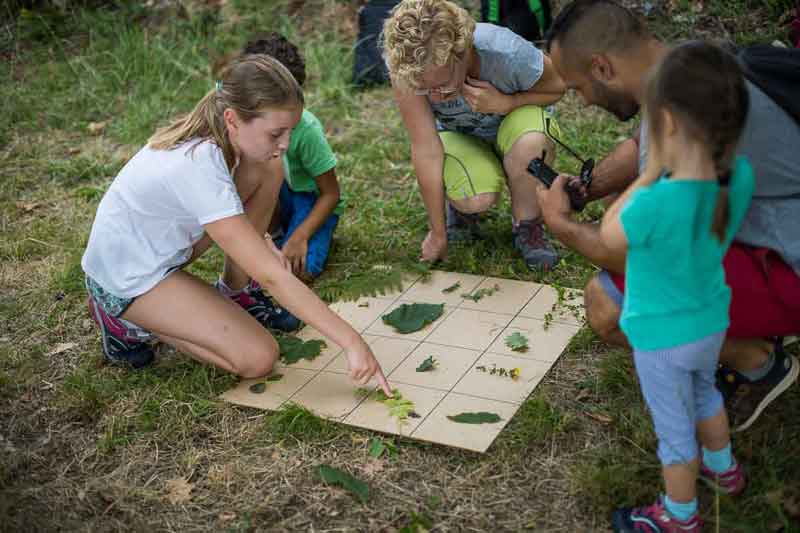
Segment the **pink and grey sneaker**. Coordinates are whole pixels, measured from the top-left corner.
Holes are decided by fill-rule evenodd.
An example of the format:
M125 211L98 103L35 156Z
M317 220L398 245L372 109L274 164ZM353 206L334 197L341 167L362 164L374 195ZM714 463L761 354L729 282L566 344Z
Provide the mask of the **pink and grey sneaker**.
M699 475L701 480L720 493L735 496L741 493L746 488L746 480L742 469L739 463L734 460L733 464L727 471L720 473L716 473L701 463Z
M154 359L154 351L147 341L155 338L152 334L121 319L110 316L97 304L93 298L88 297L88 306L90 315L100 328L103 350L106 361L112 364L129 366L135 369L139 369L149 365Z
M271 297L266 295L259 284L253 280L243 290L228 297L238 304L266 328L286 332L293 332L301 327L302 322L287 310L279 306ZM220 292L226 293L220 288L219 281L216 285Z
M682 521L672 516L665 508L661 498L657 502L649 506L633 508L621 508L616 510L612 517L613 530L618 533L698 533L702 532L703 521L696 512L689 520Z

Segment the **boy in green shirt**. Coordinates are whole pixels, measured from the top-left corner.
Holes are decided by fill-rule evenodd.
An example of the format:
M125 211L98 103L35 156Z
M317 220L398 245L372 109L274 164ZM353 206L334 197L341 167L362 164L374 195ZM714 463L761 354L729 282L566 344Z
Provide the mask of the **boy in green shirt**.
M299 123L292 131L289 147L284 157L284 180L279 197L279 228L275 241L289 261L295 274L303 278L313 278L320 275L328 258L333 234L344 206L335 170L337 160L327 141L322 125L310 111L304 109ZM261 38L252 40L244 47L243 54L264 54L272 56L286 66L302 87L306 77L304 62L296 46L279 34L273 32Z

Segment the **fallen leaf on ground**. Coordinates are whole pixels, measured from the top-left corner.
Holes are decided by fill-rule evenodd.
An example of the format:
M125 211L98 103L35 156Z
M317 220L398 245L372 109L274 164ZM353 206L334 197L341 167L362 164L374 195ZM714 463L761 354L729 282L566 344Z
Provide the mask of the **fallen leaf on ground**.
M190 493L194 485L190 483L184 478L177 478L166 481L165 485L168 491L167 498L172 505L188 502L191 498Z
M610 416L599 413L586 412L585 414L589 417L593 419L604 424L609 424L613 422L613 420Z
M49 356L57 355L67 351L76 347L77 347L77 343L71 343L61 343L57 345L49 352L46 354Z
M90 134L94 135L98 135L103 132L106 127L108 123L107 121L102 121L100 122L92 122L88 124L87 128Z
M18 208L28 213L32 212L34 210L42 205L40 202L25 202L19 201L14 205Z
M218 515L219 520L223 522L227 522L232 520L236 518L236 514L232 512L223 512Z
M325 465L318 465L317 472L325 484L339 486L350 492L363 503L367 501L369 497L369 486L364 482L341 470Z

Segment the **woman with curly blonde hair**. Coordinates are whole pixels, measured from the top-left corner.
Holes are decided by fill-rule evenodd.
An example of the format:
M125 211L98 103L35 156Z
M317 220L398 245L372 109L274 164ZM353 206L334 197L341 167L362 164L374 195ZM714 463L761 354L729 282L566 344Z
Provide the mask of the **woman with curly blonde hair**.
M448 241L466 240L478 235L477 217L497 202L506 182L511 191L514 244L530 268L551 268L557 261L556 251L545 239L535 193L536 183L526 169L530 160L546 152L546 160L553 161L555 145L546 132L558 132L557 124L543 107L558 101L566 88L553 68L549 58L529 42L505 28L475 21L464 9L447 0L402 0L385 23L383 33L384 54L403 121L410 137L412 158L431 227L422 245L422 260L435 261L446 256Z

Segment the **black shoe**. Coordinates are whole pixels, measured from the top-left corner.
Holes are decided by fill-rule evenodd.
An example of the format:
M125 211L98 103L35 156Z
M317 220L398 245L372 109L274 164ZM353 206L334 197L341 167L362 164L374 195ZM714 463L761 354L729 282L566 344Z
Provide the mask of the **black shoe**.
M773 366L764 378L757 380L751 380L735 370L721 365L717 373L717 385L724 398L732 432L742 431L750 427L760 415L766 407L795 382L800 372L800 364L795 357L785 352L783 348L783 339L779 338L775 345L774 351L775 359Z

